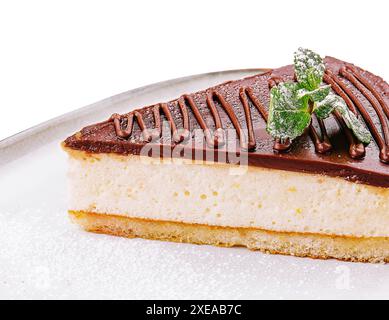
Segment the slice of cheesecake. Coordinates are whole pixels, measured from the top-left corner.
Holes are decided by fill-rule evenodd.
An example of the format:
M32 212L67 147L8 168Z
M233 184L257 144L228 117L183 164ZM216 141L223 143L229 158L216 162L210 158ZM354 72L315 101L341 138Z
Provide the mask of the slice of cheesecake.
M139 109L124 115L113 114L108 120L85 128L65 140L63 146L69 155L69 177L71 198L69 213L73 220L88 231L123 236L225 246L242 246L267 252L319 258L334 258L354 261L389 262L389 85L380 78L351 64L327 56L324 82L331 85L332 91L344 99L348 107L370 130L373 140L367 147L359 141L337 111L324 121L314 118L306 134L290 143L273 139L265 130L268 117L270 88L280 82L294 80L294 66L287 66L248 78L227 82L200 92L184 95L175 100Z

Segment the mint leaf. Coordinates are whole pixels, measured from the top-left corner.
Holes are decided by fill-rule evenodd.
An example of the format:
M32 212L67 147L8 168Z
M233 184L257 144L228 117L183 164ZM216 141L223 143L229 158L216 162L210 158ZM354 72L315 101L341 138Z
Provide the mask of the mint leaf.
M309 125L311 120L311 115L309 112L308 103L308 99L299 99L297 94L299 89L302 87L297 83L286 82L272 88L270 92L270 104L267 128L268 133L275 138L279 138L282 142L288 138L292 140L301 135Z
M299 48L294 55L294 64L296 76L298 81L305 89L310 90L314 90L318 88L321 84L325 69L325 66L322 59L319 55L308 49Z
M363 124L356 116L348 107L345 102L341 97L336 95L332 92L330 92L325 99L315 105L314 111L318 118L323 119L327 118L335 109L339 111L343 118L348 128L351 129L354 134L358 139L360 141L366 144L370 143L372 138L370 133Z
M304 88L298 90L298 98L303 98L307 97L311 99L314 102L318 102L322 101L326 98L330 91L331 87L330 85L326 85L324 86L317 88L319 89L312 90L308 90Z
M348 128L352 130L354 134L358 139L360 141L366 144L370 144L372 137L370 133L360 120L356 116L348 107L345 102L342 98L332 93L329 95L333 95L334 103L335 107L341 114Z
M323 100L315 104L313 111L319 119L325 119L329 117L330 115L334 110L337 104L339 104L338 97L335 95L331 93L326 96Z

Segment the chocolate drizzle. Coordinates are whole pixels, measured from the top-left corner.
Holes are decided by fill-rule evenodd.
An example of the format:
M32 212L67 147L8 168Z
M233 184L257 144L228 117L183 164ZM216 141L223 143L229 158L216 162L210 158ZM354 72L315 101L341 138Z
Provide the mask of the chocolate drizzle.
M244 109L248 132L249 139L246 149L250 150L254 149L256 145L256 141L255 139L252 119L250 107L248 97L266 122L268 118L268 113L259 100L254 94L252 88L248 87L241 87L239 91L239 97Z
M181 110L184 117L184 129L190 131L188 116L187 105L189 105L195 117L201 128L204 132L206 140L208 145L212 147L219 147L225 144L224 138L224 134L222 130L222 126L220 116L214 104L211 104L210 107L211 112L215 125L216 130L215 131L213 137L210 129L205 121L192 97L189 95L183 95L178 101Z
M131 134L133 129L134 117L135 116L137 120L139 126L142 131L143 135L143 139L148 142L152 140L152 136L150 135L148 130L147 130L141 113L137 111L135 111L126 115L125 117L127 120L127 125L126 129L123 130L121 127L121 122L122 118L121 116L117 114L113 114L110 119L113 120L116 133L120 138L127 138L132 135Z
M324 154L329 153L332 149L332 145L329 138L327 134L327 131L323 120L319 119L316 120L318 121L322 134L322 140L319 136L316 130L313 126L314 125L310 124L309 130L313 141L315 145L315 149L317 153ZM313 117L317 117L314 114Z
M178 99L178 103L183 119L183 126L186 131L190 131L188 110L186 105L189 105L196 119L200 126L204 131L208 145L216 148L225 145L222 121L214 101L217 100L230 119L234 127L241 142L241 148L245 150L252 150L256 145L248 97L266 122L268 115L267 111L262 104L254 94L252 88L248 87L243 87L239 89L239 94L244 110L248 133L248 143L243 133L242 127L234 109L218 91L212 90L207 93L206 102L211 112L215 125L215 130L212 137L211 129L207 125L196 104L190 95L184 95ZM156 138L161 137L162 130L160 112L162 111L169 123L172 133L174 142L178 143L187 139L188 134L178 133L176 125L167 103L161 103L153 106L153 111L155 127L151 130L146 128L141 114L136 111L128 113L124 117L127 121L127 125L126 129L121 129L121 122L123 117L118 114L113 114L110 119L114 121L115 131L118 136L125 139L132 135L133 124L134 116L135 116L142 131L147 133L143 135L143 139L148 142Z
M292 143L289 138L288 138L283 141L280 140L282 139L277 138L274 143L273 148L275 152L281 153L289 151L292 145Z
M170 110L167 104L166 103L162 103L157 105L154 107L154 114L155 126L157 127L158 131L158 137L160 137L162 133L161 124L160 114L160 110L162 110L164 114L168 121L172 134L174 142L178 143L183 141L186 137L186 136L182 134L178 134L176 125Z
M362 79L363 82L367 83L360 74L354 71L355 69L348 67L343 67L340 71L341 75L351 82L364 96L370 103L376 112L380 121L384 138L382 139L380 135L375 135L380 137L377 142L380 147L380 152L379 156L382 162L389 163L389 152L388 148L389 142L389 133L388 120L383 110L388 110L386 105L384 102L381 106L377 102L369 91L358 79ZM367 111L360 102L360 112L366 116ZM378 131L376 127L374 131Z
M338 111L334 111L334 115L338 123L341 127L345 134L348 142L350 146L349 151L350 156L354 159L362 159L365 155L365 147L363 143L359 142L350 129L346 125L342 117ZM353 103L348 96L342 89L335 80L335 78L331 71L327 69L324 75L323 79L326 83L331 85L332 90L341 97L342 97L349 109L359 118L357 111Z
M351 158L356 159L360 159L364 158L366 152L364 144L358 140L350 129L348 128L339 111L335 110L333 113L338 123L342 129L345 134L347 140L349 144L349 154Z
M389 91L389 86L381 79L354 66L332 58L326 58L326 72L323 80L330 85L335 93L342 97L351 111L365 122L377 144L372 143L366 147L360 142L348 128L339 112L333 112L333 116L323 121L314 117L307 134L292 142L275 140L272 144L272 138L266 133L265 126L268 117L269 91L272 86L284 81L292 81L295 77L292 66L276 69L260 75L226 83L194 94L186 94L175 100L139 109L124 115L113 114L107 122L87 127L82 130L80 135L71 136L64 142L67 147L94 152L114 152L124 154L139 154L142 146L151 141L155 144L165 144L164 139L158 140L162 135L162 116L167 120L172 134L171 147L189 139L197 124L203 130L207 147L220 148L226 144L225 130L232 124L238 136L241 152L247 152L250 165L297 171L314 172L343 177L349 180L381 186L389 187L389 171L386 165L389 161L389 111L387 95Z
M241 87L239 91L239 96L244 109L245 115L245 119L247 124L248 134L248 143L246 149L251 150L255 148L256 144L253 127L251 111L247 96L247 92L248 88L244 87Z
M361 84L365 86L377 100L380 103L383 110L388 118L389 118L389 108L387 104L383 99L382 97L370 83L355 69L356 68L351 66L347 66L343 68L342 67L341 72L347 70L353 74L353 76L361 82ZM371 99L368 98L371 103L373 103Z
M337 76L328 71L327 72L327 76L323 79L332 85L331 81L336 84L333 87L334 91L343 97L347 96L345 100L351 110L356 113L355 105L365 121L380 149L379 157L382 162L389 163L389 154L388 146L389 138L388 119L383 111L387 108L386 104L381 97L382 105L381 107L368 90L358 79L362 79L365 84L368 83L354 68L349 68L343 67L339 70L341 75L358 89L361 94L368 100L376 112L379 120L381 124L384 137L382 137L376 125L371 116L362 102L346 83ZM378 93L374 90L377 97ZM340 94L343 90L344 94Z

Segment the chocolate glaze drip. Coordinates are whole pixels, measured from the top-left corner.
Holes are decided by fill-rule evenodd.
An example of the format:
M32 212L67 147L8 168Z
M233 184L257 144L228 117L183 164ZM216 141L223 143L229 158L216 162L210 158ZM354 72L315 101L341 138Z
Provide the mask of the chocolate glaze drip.
M254 94L253 89L249 87L241 87L239 91L239 97L244 109L247 126L248 132L248 143L246 149L250 150L254 149L256 145L256 141L255 139L252 119L251 112L248 98L251 101L262 117L266 122L268 117L268 113L267 111L259 100Z
M171 129L172 135L174 142L178 143L183 141L187 138L184 133L179 133L178 134L176 125L171 112L167 104L168 103L162 103L155 106L154 107L154 118L156 129L158 130L156 135L152 137L155 138L159 137L163 134L162 133L160 114L161 109L168 121L168 122Z
M229 117L233 124L237 132L239 139L243 140L242 133L242 129L233 109L220 93L214 90L208 92L206 100L208 106L211 110L214 115L215 120L216 128L215 135L223 136L222 126L219 114L216 107L214 103L215 98L220 104ZM242 145L243 148L247 149L247 146ZM215 115L217 113L217 118Z
M152 140L152 136L147 129L145 124L141 113L137 111L135 111L126 115L127 123L127 127L125 130L121 129L121 122L122 118L121 116L117 114L112 114L111 118L114 122L116 133L119 137L124 138L128 138L131 134L133 129L134 117L135 116L137 120L139 126L142 131L143 137L144 140L148 142Z
M345 69L340 69L342 70L347 70L353 74L355 78L359 81L368 89L381 105L387 117L389 118L389 108L387 104L382 97L372 85L357 71L355 67L351 66L346 66Z
M176 105L178 104L178 105L180 109L183 120L183 135L184 139L182 140L186 141L189 137L190 136L189 131L189 116L188 111L185 104L184 98L178 100L178 103L176 101Z
M245 88L245 91L252 102L258 111L261 115L264 120L267 121L268 117L268 113L266 109L263 105L261 101L254 95L254 92L252 88L248 87L242 87Z
M315 149L317 153L324 154L329 153L332 149L332 145L328 136L326 128L323 120L319 119L316 120L318 121L321 131L322 135L321 139L316 130L312 124L310 124L309 129L310 135L315 145ZM316 117L314 114L311 116Z
M186 108L188 108L185 106L189 105L195 117L201 128L204 132L208 145L213 146L220 145L223 141L219 141L220 137L216 135L213 140L209 129L198 108L192 97L186 94L179 98L178 102L183 115L184 116L184 129L189 130L190 130L189 123L188 112ZM186 124L187 127L185 127Z
M386 110L386 103L380 106L369 91L357 78L363 79L361 75L357 75L357 73L351 69L346 67L342 67L340 71L343 76L352 83L355 87L359 89L360 91L370 103L376 112L380 121L384 138L384 140L381 139L380 154L379 156L382 162L389 163L389 151L388 147L389 143L389 131L388 120L383 110Z
M385 163L389 163L389 154L387 144L385 141L386 139L382 137L374 121L361 100L357 96L344 81L341 80L338 76L332 75L331 77L336 83L348 96L352 101L359 111L364 119L372 134L380 149L379 156L380 160ZM343 67L340 70L341 75L346 79L352 83L359 91L371 104L377 113L378 118L381 124L384 133L384 137L388 136L387 120L385 119L385 115L379 105L373 99L367 89L357 80L352 72L350 72Z
M279 85L282 81L283 83L283 79L282 78L277 76L275 76L271 77L268 81L268 83L269 89L274 88L272 87Z
M253 150L251 149L255 148L256 144L253 127L251 112L250 107L247 96L247 92L248 88L246 87L241 87L239 93L240 99L244 109L245 114L245 118L247 126L248 134L248 140L247 149L249 150Z
M343 130L350 146L349 151L350 156L354 159L362 159L365 155L365 148L364 144L359 141L352 132L346 125L339 112L335 110L334 115L337 121ZM359 118L358 113L353 103L348 96L337 83L334 79L334 76L331 71L327 69L324 75L323 79L326 83L331 85L332 90L341 97L346 103L349 109Z
M349 154L351 158L356 159L361 159L365 156L366 152L364 144L359 141L355 136L352 131L348 128L341 114L336 110L333 113L338 123L344 132L347 140L350 146L349 149Z
M371 104L377 113L378 116L381 123L382 129L384 135L384 139L387 144L389 143L389 130L388 123L382 108L378 105L377 101L373 98L370 92L358 81L353 72L345 68L342 68L340 72L344 77L348 80L357 88L358 88L365 97Z
M323 121L317 120L318 127L311 124L307 134L300 137L294 141L275 141L266 133L266 121L268 117L269 87L284 81L292 81L295 77L293 66L288 66L272 70L260 75L235 81L231 81L194 94L186 94L175 100L139 109L122 116L115 114L106 122L86 127L81 132L66 139L65 143L66 147L93 152L113 152L121 154L139 154L143 146L153 139L153 144L167 145L161 140L156 142L155 138L161 137L161 113L167 119L173 136L170 147L189 138L191 134L191 127L197 123L204 132L208 147L220 147L225 144L224 127L230 121L237 133L240 143L240 153L247 153L249 165L286 170L320 173L344 178L351 181L381 186L389 188L389 170L386 164L388 160L388 96L389 86L381 79L350 64L329 57L325 59L326 69L324 81L332 86L333 91L344 99L350 110L363 119L370 130L377 144L373 142L366 147L356 139L352 132L348 129L339 113L334 112L333 116ZM215 158L215 161L230 161L228 153L224 148L218 148L222 152L227 152L227 158ZM184 148L197 149L189 140ZM215 130L208 127L209 119L213 121ZM215 152L205 147L201 147L204 153ZM247 129L247 137L244 136L243 126L245 122Z
M326 69L323 78L324 82L331 85L332 90L341 97L343 98L343 99L346 103L348 107L352 112L358 116L358 114L357 110L347 94L346 94L338 84L338 81L336 81L336 75L335 77L331 70Z
M276 138L273 147L274 151L280 153L287 152L291 149L292 143L289 138L288 138L283 141L280 140L282 139Z
M121 129L121 115L120 115L116 113L112 115L110 119L114 121L115 130L117 135L122 138L127 138L131 135L133 126L133 121L134 113L131 113L126 115L127 121L127 127L125 130Z

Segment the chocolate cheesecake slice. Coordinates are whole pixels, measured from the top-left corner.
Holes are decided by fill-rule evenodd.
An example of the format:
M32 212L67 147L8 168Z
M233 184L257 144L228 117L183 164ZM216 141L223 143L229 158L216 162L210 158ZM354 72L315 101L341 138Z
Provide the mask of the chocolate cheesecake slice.
M389 86L384 80L352 64L326 56L323 82L331 86L331 93L342 98L348 108L370 133L373 139L370 144L362 142L339 111L335 110L324 120L313 114L305 133L295 139L276 139L267 132L271 88L286 82L297 82L293 64L250 77L227 82L196 93L186 94L174 100L140 108L123 115L114 114L108 120L84 128L64 141L63 146L69 155L69 176L71 199L68 211L72 219L88 231L123 236L225 246L243 246L260 251L318 258L334 258L353 261L389 262Z

